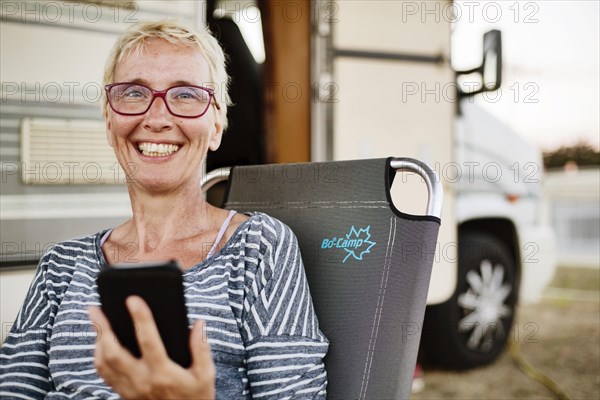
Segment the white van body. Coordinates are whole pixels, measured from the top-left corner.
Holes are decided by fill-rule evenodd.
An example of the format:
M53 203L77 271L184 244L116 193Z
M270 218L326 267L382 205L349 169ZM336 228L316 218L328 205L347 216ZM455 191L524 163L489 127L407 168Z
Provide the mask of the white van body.
M416 2L406 1L337 1L321 4L321 16L316 23L314 40L316 52L327 56L314 59L314 80L321 82L320 88L330 88L320 98L334 101L315 103L313 115L318 116L313 133L313 159L346 159L394 156L413 157L429 163L439 175L444 188L444 203L442 221L430 287L423 336L424 359L436 364L453 368L467 368L490 363L501 351L512 325L516 302L537 301L553 275L555 267L554 238L542 201L543 164L540 151L479 105L482 96L459 95L457 76L450 63L453 1ZM403 176L392 188L393 198L400 210L415 214L423 213L426 194L419 179Z
M457 142L456 163L465 167L462 178L457 184L456 223L460 225L472 220L503 219L513 224L516 232L521 274L519 296L519 301L523 303L539 301L542 293L552 278L556 267L555 234L549 223L548 211L545 207L542 190L543 170L543 163L540 151L503 123L475 103L467 101L462 104L463 115L457 118L456 127Z

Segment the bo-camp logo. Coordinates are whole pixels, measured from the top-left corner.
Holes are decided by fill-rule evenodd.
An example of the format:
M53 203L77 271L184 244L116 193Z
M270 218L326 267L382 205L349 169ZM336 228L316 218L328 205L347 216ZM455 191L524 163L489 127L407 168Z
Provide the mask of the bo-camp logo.
M363 260L364 255L369 254L371 248L376 245L376 242L371 241L370 225L366 227L357 229L353 226L351 227L349 232L345 236L322 239L321 249L342 249L347 253L342 262L345 263L348 258L352 256L357 260Z

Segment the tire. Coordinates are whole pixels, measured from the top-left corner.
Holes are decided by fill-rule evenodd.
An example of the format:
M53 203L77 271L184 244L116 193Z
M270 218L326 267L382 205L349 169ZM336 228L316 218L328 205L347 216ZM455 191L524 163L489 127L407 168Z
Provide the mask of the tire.
M516 268L512 251L498 239L486 233L468 232L459 237L459 260L456 292L446 303L427 307L420 353L422 364L439 367L462 370L485 365L495 360L503 350L510 332L514 317L517 294Z

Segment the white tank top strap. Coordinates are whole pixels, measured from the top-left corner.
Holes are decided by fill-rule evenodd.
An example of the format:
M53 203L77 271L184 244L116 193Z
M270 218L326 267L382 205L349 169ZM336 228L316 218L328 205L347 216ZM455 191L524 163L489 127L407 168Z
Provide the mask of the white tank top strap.
M213 244L207 255L206 259L207 259L213 256L216 251L218 245L222 239L232 219L236 213L236 211L234 210L230 210L229 214L223 223Z
M103 245L110 235L112 233L113 229L114 228L110 228L102 237L100 241L100 248Z

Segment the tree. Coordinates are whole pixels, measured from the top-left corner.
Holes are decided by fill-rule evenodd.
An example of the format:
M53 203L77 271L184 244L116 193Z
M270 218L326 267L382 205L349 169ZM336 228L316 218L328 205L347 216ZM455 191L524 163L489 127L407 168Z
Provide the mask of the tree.
M575 163L579 166L600 166L600 152L590 144L582 141L581 141L571 146L563 146L555 150L546 152L543 153L544 165L546 169L555 168L560 168L564 167L566 163L570 161Z

